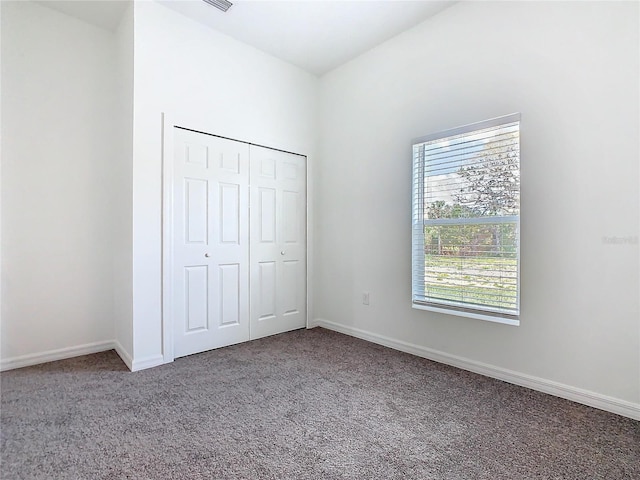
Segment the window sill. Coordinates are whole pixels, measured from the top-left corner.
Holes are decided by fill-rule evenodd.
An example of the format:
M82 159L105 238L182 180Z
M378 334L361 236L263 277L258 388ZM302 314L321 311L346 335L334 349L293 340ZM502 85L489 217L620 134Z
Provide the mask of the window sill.
M497 323L515 326L521 325L519 319L514 319L491 315L489 314L475 313L444 308L428 305L417 304L413 303L411 308L422 310L430 311L444 314L476 319Z

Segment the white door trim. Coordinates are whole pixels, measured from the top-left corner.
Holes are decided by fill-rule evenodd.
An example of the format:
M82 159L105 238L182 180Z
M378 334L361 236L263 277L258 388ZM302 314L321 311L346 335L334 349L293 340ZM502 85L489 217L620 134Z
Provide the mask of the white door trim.
M173 288L170 274L173 270L173 214L173 189L174 141L173 128L176 123L173 117L163 112L162 117L162 140L163 144L162 157L162 217L161 221L162 229L162 257L161 268L162 286L161 290L162 306L162 347L163 363L173 362L174 357L173 319L171 313L173 309Z
M173 237L174 230L172 220L173 216L174 146L173 128L178 127L202 133L257 146L299 155L306 158L306 232L306 285L305 320L308 329L311 301L309 282L311 267L310 243L311 233L309 226L310 213L309 156L302 153L240 139L227 137L210 133L216 129L204 124L193 121L168 112L161 112L162 124L161 131L162 141L161 164L161 183L162 187L161 196L162 205L161 232L162 251L161 274L162 283L161 287L162 349L163 363L169 363L174 361L173 308L173 296L171 276L174 262L173 255Z

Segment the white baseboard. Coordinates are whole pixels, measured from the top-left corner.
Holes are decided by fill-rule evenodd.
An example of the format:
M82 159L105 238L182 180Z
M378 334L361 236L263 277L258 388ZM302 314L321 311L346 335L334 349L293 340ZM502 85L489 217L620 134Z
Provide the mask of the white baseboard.
M119 356L129 369L130 371L134 372L161 365L165 363L163 355L155 355L140 359L133 359L131 355L126 351L118 341L115 341L115 349Z
M134 372L150 368L164 364L164 358L162 354L154 355L139 359L134 359L130 368L131 371Z
M640 404L619 399L549 380L479 362L466 358L372 333L367 331L322 319L315 319L309 323L308 328L321 327L338 332L421 357L517 385L525 387L633 419L640 420Z
M115 340L114 343L114 348L116 352L121 359L129 369L130 370L132 370L132 366L133 362L131 355L124 348L120 343L119 341Z
M138 371L164 364L164 359L162 355L155 355L140 359L133 359L131 355L127 352L117 340L99 342L53 350L0 360L0 371L4 371L14 369L60 360L111 350L115 350L121 359L132 372Z
M102 341L76 346L42 352L5 359L0 360L0 371L4 371L29 366L91 354L111 350L115 348L116 346L114 341Z

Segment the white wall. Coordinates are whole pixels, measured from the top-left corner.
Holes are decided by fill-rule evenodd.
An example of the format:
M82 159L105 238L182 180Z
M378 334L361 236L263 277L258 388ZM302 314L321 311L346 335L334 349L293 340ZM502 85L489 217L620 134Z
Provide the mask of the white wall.
M2 197L1 193L2 177L2 111L3 111L2 107L3 97L1 93L2 91L2 47L3 43L1 34L2 28L2 14L3 10L0 5L0 365L3 357L2 350L2 313L3 309L2 294L2 230Z
M384 341L402 342L463 359L569 387L597 393L640 411L639 254L637 240L639 225L639 67L638 4L599 2L462 2L321 78L319 166L315 180L316 232L315 292L316 320L334 322L329 326ZM411 140L429 133L514 112L521 112L522 226L522 326L516 327L411 309L410 234ZM635 236L636 244L605 245L604 236ZM371 306L360 304L363 290L371 293Z
M113 217L110 205L111 163L115 154L114 99L116 91L113 76L115 60L111 33L31 2L2 2L2 257L2 365L6 367L31 356L62 349L96 348L114 338L111 232Z
M130 368L133 352L133 293L132 289L133 271L133 241L132 224L133 208L132 177L133 155L133 118L134 76L133 72L134 56L134 27L133 4L124 13L117 30L113 33L116 51L117 107L117 120L120 127L118 138L119 153L113 160L113 172L114 178L112 195L113 199L112 207L114 213L113 234L113 320L118 352Z
M133 266L134 368L141 368L162 362L161 275L161 112L189 120L193 128L200 128L215 134L310 155L309 162L312 170L316 125L317 78L255 49L214 31L154 2L135 3L134 116L133 206Z

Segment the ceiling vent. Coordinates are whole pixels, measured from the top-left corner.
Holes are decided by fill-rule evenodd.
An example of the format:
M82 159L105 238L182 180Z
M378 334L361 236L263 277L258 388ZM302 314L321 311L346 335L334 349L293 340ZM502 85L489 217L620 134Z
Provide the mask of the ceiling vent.
M222 11L225 12L233 5L230 1L226 0L202 0L206 3L217 8Z

